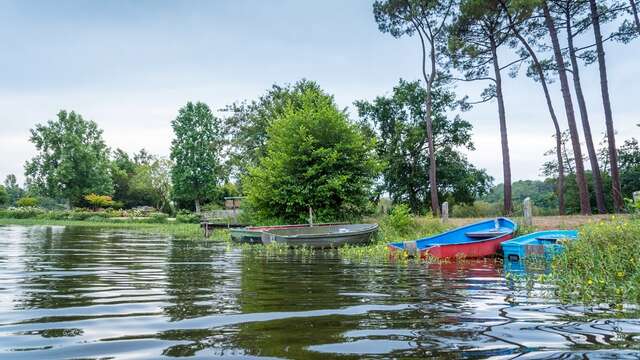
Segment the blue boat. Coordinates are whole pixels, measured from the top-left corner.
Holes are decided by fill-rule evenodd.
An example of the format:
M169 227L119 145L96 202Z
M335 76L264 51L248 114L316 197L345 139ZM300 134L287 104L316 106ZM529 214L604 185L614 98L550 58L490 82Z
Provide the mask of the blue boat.
M529 257L535 257L540 258L544 257L545 260L550 260L556 255L564 251L563 241L572 241L577 239L578 234L576 230L547 230L524 235L502 243L503 254L505 261L514 262L522 261Z
M500 248L501 243L512 238L517 228L516 223L509 219L500 217L493 220L487 220L455 229L433 236L413 241L390 243L388 247L392 254L396 252L406 252L410 255L423 257L432 256L438 258L454 258L460 256L468 258L476 258L494 255Z

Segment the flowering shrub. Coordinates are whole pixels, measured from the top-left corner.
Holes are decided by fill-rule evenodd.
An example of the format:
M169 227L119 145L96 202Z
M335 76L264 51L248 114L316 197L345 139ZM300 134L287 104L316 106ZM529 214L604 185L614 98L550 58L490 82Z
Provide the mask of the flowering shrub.
M35 207L38 203L38 199L34 197L24 197L22 198L21 198L16 201L16 205L19 207Z
M103 195L98 195L94 193L86 195L85 194L84 198L87 202L89 204L96 210L98 208L103 208L112 206L114 203L111 196Z

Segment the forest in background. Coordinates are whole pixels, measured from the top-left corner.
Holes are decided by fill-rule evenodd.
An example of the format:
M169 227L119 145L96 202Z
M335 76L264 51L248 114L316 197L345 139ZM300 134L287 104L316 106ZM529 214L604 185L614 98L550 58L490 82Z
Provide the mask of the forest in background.
M32 128L30 139L38 154L25 164L26 184L19 186L14 175L8 175L0 189L0 205L49 208L94 207L132 208L146 205L170 214L182 209L197 211L219 208L225 196L246 196L246 209L256 222L304 222L311 207L320 221L351 220L376 212L382 198L407 205L414 213L439 215L440 204L446 200L453 208L453 216L489 216L514 213L524 197L531 197L540 214L606 213L624 211L624 199L640 188L640 148L635 137L616 144L615 117L607 85L606 46L626 45L633 53L633 41L640 33L636 1L557 0L439 1L413 0L374 1L373 14L381 32L397 37L415 37L423 65L418 80L401 80L383 96L354 102L355 117L337 106L332 95L313 81L303 79L293 84L274 85L259 98L230 104L217 115L203 102L187 102L172 122L174 133L170 158L161 158L142 150L134 154L107 147L98 124L74 112L60 111L55 119ZM511 181L508 133L508 111L504 105L503 76L520 76L522 81L536 81L547 104L547 116L555 131L556 147L539 155L549 159L540 170L545 180ZM472 125L464 118L466 110L480 102L495 102L504 177L496 180L469 162L463 153L474 150ZM586 66L598 66L601 99L595 99L604 110L605 119L589 118L583 88L579 70ZM480 94L457 94L455 84L461 81L479 81L487 85ZM595 120L607 123L605 138L595 140L590 127ZM561 96L551 94L547 84L556 80L561 84ZM613 31L603 34L603 26Z

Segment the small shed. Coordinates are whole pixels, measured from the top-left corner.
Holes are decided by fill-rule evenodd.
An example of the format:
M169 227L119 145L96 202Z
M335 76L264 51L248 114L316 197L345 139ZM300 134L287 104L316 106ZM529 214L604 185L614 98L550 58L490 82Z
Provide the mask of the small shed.
M224 197L224 206L225 210L234 210L239 209L241 208L241 204L244 197L238 197Z

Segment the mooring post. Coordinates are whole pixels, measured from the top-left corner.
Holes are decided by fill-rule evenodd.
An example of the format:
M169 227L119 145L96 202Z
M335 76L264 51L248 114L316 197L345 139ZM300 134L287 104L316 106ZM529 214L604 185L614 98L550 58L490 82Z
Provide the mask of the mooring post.
M441 219L442 223L446 223L448 222L449 214L449 206L448 202L443 202L442 204L441 215Z
M532 226L533 224L532 207L531 200L528 196L526 199L525 197L523 204L524 224L527 226Z
M204 230L204 237L207 238L209 237L209 225L207 221L206 221L202 223Z

